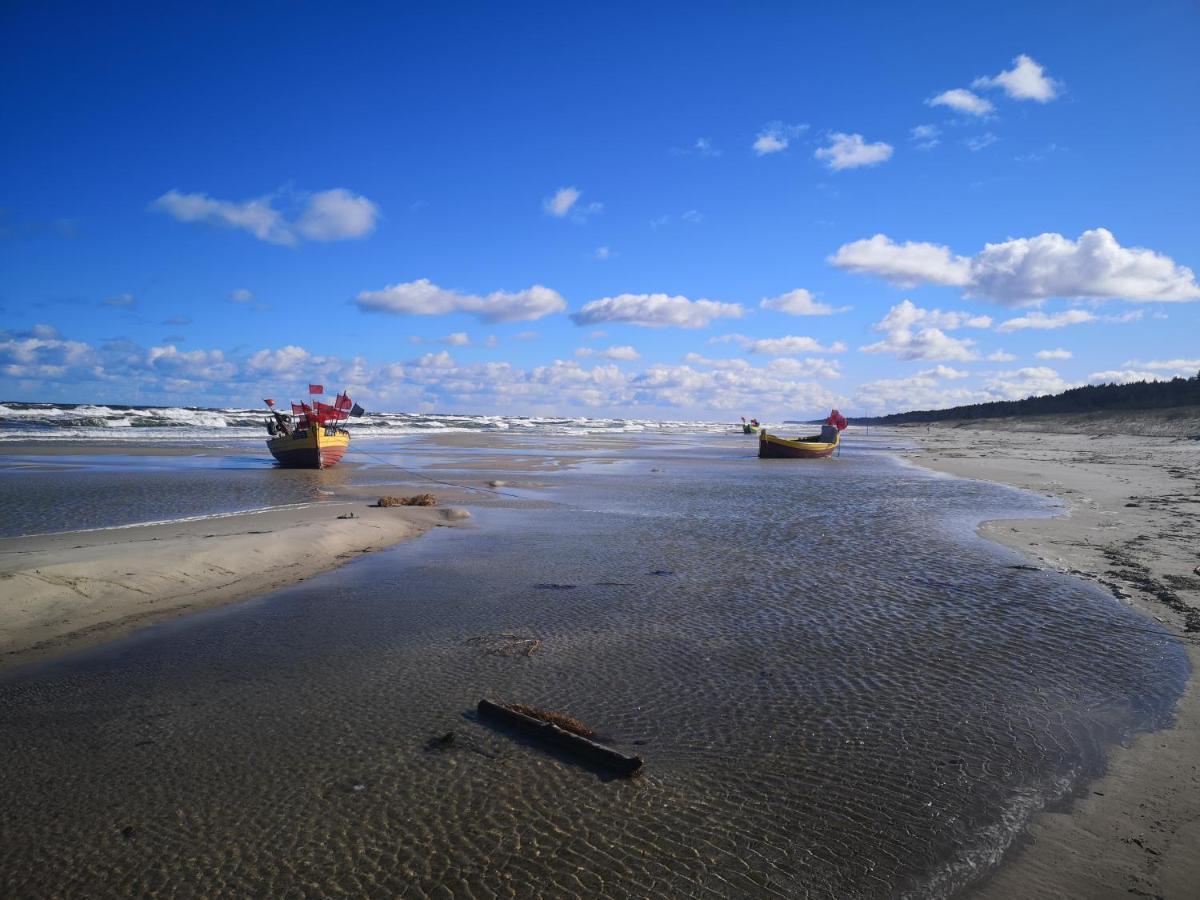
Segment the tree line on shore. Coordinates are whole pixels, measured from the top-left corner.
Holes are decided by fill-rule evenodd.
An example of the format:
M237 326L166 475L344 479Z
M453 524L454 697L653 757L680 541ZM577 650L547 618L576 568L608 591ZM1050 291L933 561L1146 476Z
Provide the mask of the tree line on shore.
M917 410L875 417L853 417L850 424L865 425L882 425L953 420L967 420L1023 416L1055 415L1110 411L1159 409L1181 406L1200 405L1200 373L1190 378L1177 377L1170 380L1088 385L1069 389L1058 394L1029 397L1021 400L997 401L932 410Z

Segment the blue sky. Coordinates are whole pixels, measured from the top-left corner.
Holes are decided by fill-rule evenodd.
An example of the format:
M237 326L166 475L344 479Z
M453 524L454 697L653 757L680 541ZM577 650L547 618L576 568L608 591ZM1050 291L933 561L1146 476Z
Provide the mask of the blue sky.
M1200 135L1200 12L1193 2L1041 4L646 4L398 5L211 4L204 9L9 2L0 13L0 103L7 135L0 147L0 398L22 400L226 404L297 393L309 378L348 389L374 408L499 413L619 414L660 419L816 416L834 405L857 414L1022 396L1086 382L1193 374L1200 365L1200 230L1196 223Z

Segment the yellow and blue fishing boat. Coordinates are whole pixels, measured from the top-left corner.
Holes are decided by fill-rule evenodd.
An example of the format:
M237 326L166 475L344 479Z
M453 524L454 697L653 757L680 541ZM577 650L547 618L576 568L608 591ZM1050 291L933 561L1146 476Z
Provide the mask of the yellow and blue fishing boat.
M282 467L327 469L340 461L350 447L350 433L342 424L351 416L361 416L364 410L344 393L339 393L333 405L320 402L291 404L292 416L277 410L272 399L265 400L271 415L266 421L269 437L267 446L272 455ZM309 385L310 395L323 393L322 385Z

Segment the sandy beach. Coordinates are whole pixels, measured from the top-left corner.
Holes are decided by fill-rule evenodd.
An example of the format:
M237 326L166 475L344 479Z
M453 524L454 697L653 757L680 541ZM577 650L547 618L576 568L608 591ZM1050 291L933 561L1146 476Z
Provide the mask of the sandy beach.
M1058 498L1066 506L1062 517L985 523L980 533L1037 560L1038 564L1099 582L1132 608L1174 630L1186 647L1194 670L1171 729L1137 735L1128 746L1113 748L1106 776L1064 808L1040 813L1008 860L974 895L983 898L1037 897L1192 897L1200 878L1200 700L1195 673L1200 667L1200 466L1200 418L1172 414L993 421L985 424L900 427L891 433L921 443L922 449L905 455L920 465L960 477L1000 482Z
M258 596L337 566L347 560L420 535L432 527L465 521L464 511L454 508L375 508L364 502L332 502L168 523L11 538L0 541L0 668L10 667L108 641L135 629L206 608Z
M614 446L563 441L564 458L510 453L513 442L504 435L457 434L431 435L425 461L432 474L415 478L410 470L383 469L383 483L355 484L347 466L316 473L286 473L332 489L336 499L286 505L253 512L189 518L170 522L0 538L0 670L54 657L81 648L105 643L139 628L193 612L262 595L337 567L352 558L419 536L432 527L462 525L471 515L458 504L539 506L539 502L513 493L511 489L540 488L539 476L584 463L610 462ZM47 441L9 443L2 449L13 467L35 460L39 469L78 466L79 457L144 459L223 458L230 448L195 446L164 446ZM438 508L397 507L381 509L373 506L380 494L410 495L434 490ZM436 476L447 467L462 472L450 483ZM460 458L447 457L442 448L474 451Z
M407 462L454 483L519 491L521 499L438 486L439 508L372 508L379 493L412 494L423 488L414 480L381 488L371 472L336 484L337 498L267 510L156 524L3 539L0 544L0 669L57 657L192 612L265 594L436 528L468 522L452 504L471 502L486 525L489 507L555 508L596 476L624 479L615 466L583 467L578 464L638 460L648 484L676 481L684 492L698 484L670 443L562 438L538 449L508 435L440 435L406 448ZM1194 670L1199 661L1196 633L1187 631L1187 612L1200 606L1197 548L1199 443L1187 437L1193 426L1176 420L1152 438L1129 438L1130 422L1088 420L1078 433L1048 430L1047 422L1005 422L993 427L917 426L847 435L863 449L920 445L898 453L912 463L956 477L1010 485L1061 500L1062 516L986 522L979 533L1027 556L1031 565L1088 579L1171 630L1186 646ZM1200 695L1193 682L1180 700L1173 728L1137 734L1128 746L1110 750L1107 776L1087 783L1069 803L1040 813L987 880L968 892L978 897L1187 897L1200 873L1193 850L1200 841ZM586 591L631 591L618 631L623 662L660 659L661 642L647 637L644 657L636 654L642 638L626 631L625 615L644 616L642 580L654 583L659 569L687 570L701 562L697 554L670 548L705 531L682 523L675 540L635 542L647 557L629 571L609 572L608 566L627 565L632 551L596 557L600 569L576 571L575 544L558 545L540 536L535 516L521 527L532 530L534 543L505 544L504 527L440 536L457 541L486 534L500 543L493 562L454 562L471 568L466 585L492 578L495 567L539 567L553 546L568 556L519 584L490 621L489 604L476 598L462 606L447 564L426 573L423 591L447 590L431 623L422 624L420 604L412 605L415 627L398 630L417 643L402 658L449 680L410 708L419 735L448 727L438 711L464 704L498 676L493 659L463 681L462 635L513 630L539 634L547 645L534 664L561 666L555 678L539 678L531 665L525 690L603 721L620 718L640 697L601 703L590 686L611 675L602 657L571 655L576 632L557 623ZM752 457L752 445L735 436L712 439L721 471L767 474L738 460ZM509 748L489 741L473 761L480 784L492 784L488 761ZM709 741L730 740L726 723L705 718L678 722L679 731L713 729ZM999 583L1029 594L1045 573L1006 571ZM417 749L399 786L436 773ZM653 755L657 772L671 771L671 746L663 737ZM608 597L601 606L577 611L590 630L607 615ZM703 761L686 756L674 778L692 777ZM808 673L786 696L807 697L816 673ZM825 484L824 469L793 470ZM397 762L391 749L377 771L390 772ZM668 671L654 672L639 683L662 684ZM412 802L432 810L435 800L418 792ZM453 618L467 613L486 617L469 626ZM605 520L603 540L624 540ZM630 499L626 505L639 521L644 503ZM712 591L712 577L700 577L695 590ZM609 804L613 797L599 789L594 802ZM765 663L750 666L758 686ZM811 659L815 648L805 643L800 659ZM575 790L572 772L555 770ZM747 878L772 877L750 866ZM792 790L795 782L783 779L776 790ZM935 675L922 662L920 681ZM797 660L779 671L802 671ZM556 696L569 685L571 700ZM690 617L699 608L685 598ZM880 824L866 817L858 828ZM869 673L873 663L850 669Z

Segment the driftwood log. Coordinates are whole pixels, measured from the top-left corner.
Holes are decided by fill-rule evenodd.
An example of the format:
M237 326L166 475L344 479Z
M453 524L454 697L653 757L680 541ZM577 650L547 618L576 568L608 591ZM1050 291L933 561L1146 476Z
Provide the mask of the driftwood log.
M505 725L550 745L566 751L593 765L623 776L631 776L637 773L644 763L641 757L624 755L618 751L585 737L574 734L548 722L543 721L487 699L480 699L477 709L481 718Z

